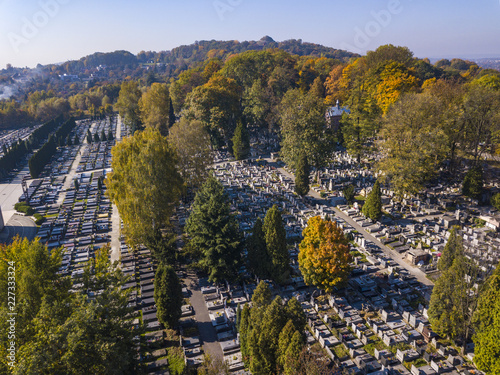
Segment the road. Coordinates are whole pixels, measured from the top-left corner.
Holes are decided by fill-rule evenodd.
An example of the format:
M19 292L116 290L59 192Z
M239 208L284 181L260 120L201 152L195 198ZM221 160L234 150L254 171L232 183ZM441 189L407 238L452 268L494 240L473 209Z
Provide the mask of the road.
M203 344L204 351L209 354L213 358L218 358L223 359L223 353L217 338L215 330L211 322L209 315L201 289L200 281L193 271L188 271L186 282L187 287L191 294L190 301L194 311L200 335L200 339Z

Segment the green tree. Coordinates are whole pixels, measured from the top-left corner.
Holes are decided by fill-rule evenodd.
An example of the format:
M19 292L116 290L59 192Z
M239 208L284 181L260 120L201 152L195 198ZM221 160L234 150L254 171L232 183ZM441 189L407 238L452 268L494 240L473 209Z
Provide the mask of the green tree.
M474 316L475 330L475 334L473 338L475 343L475 352L474 362L479 369L488 374L495 374L500 372L500 267L497 265L496 269L487 281L485 288L479 299L478 306Z
M392 105L384 118L381 134L383 141L381 145L384 157L378 165L395 190L397 194L401 196L405 193L417 193L422 188L423 184L433 178L439 170L439 166L445 158L447 153L446 144L446 134L443 129L441 116L443 113L438 102L428 93L421 94L407 94Z
M380 184L378 180L377 180L374 185L372 190L369 194L362 209L363 214L374 221L378 221L382 215L382 206Z
M349 185L343 189L343 194L348 204L352 204L354 202L355 194L355 189L353 185L351 184Z
M248 131L246 127L240 122L236 128L234 135L232 139L233 145L233 153L236 160L242 160L248 158L250 151L250 140Z
M265 279L269 277L269 266L271 262L268 252L263 228L262 220L258 217L253 228L252 235L247 238L247 260L249 269L258 277L262 279Z
M186 116L190 119L195 119L201 121L211 132L213 143L221 145L222 141L228 144L234 133L237 123L241 116L240 100L241 94L240 87L234 79L228 78L216 72L207 83L194 89L186 98Z
M497 193L492 197L490 202L492 206L496 208L496 209L500 211L500 193Z
M296 330L292 320L288 320L288 321L281 331L279 335L278 344L278 363L282 369L285 362L287 348L288 348Z
M216 282L235 278L240 260L240 246L241 240L237 222L231 214L227 195L224 191L224 187L215 177L211 176L205 182L197 193L185 229L191 239L190 243L203 254L199 262L202 267L209 273L209 280Z
M332 292L334 288L345 284L350 274L350 263L352 259L349 250L348 240L345 237L341 228L334 222L325 220L318 216L310 218L306 227L303 232L303 239L299 246L299 267L304 278L305 283L309 285L314 285L328 292Z
M280 211L276 205L274 205L266 214L264 221L263 229L265 236L266 244L271 261L271 269L270 273L273 280L281 284L285 283L288 278L290 273L289 258L286 241L286 232L283 223Z
M301 153L305 153L310 164L317 169L323 167L331 155L334 145L334 137L332 131L326 127L325 111L326 109L322 99L315 96L302 93L297 89L287 91L281 103L281 154L283 159L291 168L296 169L299 158Z
M154 286L154 297L157 308L157 315L159 322L163 324L166 328L175 329L182 314L181 309L183 302L182 287L173 267L160 263L157 268L155 275Z
M146 127L150 127L159 130L163 136L167 136L169 127L170 117L170 101L169 92L166 84L157 83L153 83L149 89L144 93L138 103L142 122Z
M480 269L474 262L463 255L455 257L451 267L442 273L436 282L432 293L428 312L429 320L436 332L442 336L446 336L462 342L464 348L470 337L472 330L473 317L477 307L478 297L482 288L482 283L479 283L479 287L476 291L476 284L478 284Z
M299 158L297 165L297 168L295 174L295 191L298 195L303 196L307 195L310 189L309 183L309 179L310 171L306 153L302 153Z
M7 260L16 260L16 292L19 302L16 308L16 326L17 362L12 374L59 373L74 375L84 373L135 374L138 370L137 354L134 343L134 337L142 333L142 329L135 329L133 323L133 310L128 307L129 292L122 289L126 279L117 265L109 263L109 246L96 250L95 259L86 265L84 275L85 287L70 293L71 280L57 274L61 263L62 249L54 249L50 252L36 240L32 242L16 239L12 245L1 248L0 281L7 283L8 276ZM3 321L0 350L3 354L7 338L2 332L8 333ZM3 316L8 312L6 304L1 306Z
M437 265L438 269L442 272L446 271L452 266L454 261L456 258L464 255L463 241L462 238L458 232L458 227L453 227L450 233L450 235L443 251Z
M284 374L289 375L293 375L298 373L299 361L303 346L304 346L302 336L299 331L295 331L289 344L284 356Z
M271 291L269 287L265 281L261 280L257 286L252 296L252 306L258 309L258 308L263 307L267 307L272 301L272 295Z
M462 187L462 194L468 197L476 199L480 199L483 191L483 171L481 166L475 166L470 169L467 173L464 179Z
M168 137L169 144L174 148L177 154L179 170L187 187L194 188L201 186L208 176L210 167L213 162L213 155L211 147L210 136L201 122L196 120L190 121L183 117L180 121L175 123L170 129Z
M109 174L106 180L108 195L117 206L124 225L123 231L129 243L134 246L141 244L151 245L151 241L156 239L159 231L169 223L169 218L180 196L182 189L182 179L176 167L177 160L175 153L161 134L156 130L148 128L144 131L135 133L132 137L125 138L112 149L112 166L113 172Z

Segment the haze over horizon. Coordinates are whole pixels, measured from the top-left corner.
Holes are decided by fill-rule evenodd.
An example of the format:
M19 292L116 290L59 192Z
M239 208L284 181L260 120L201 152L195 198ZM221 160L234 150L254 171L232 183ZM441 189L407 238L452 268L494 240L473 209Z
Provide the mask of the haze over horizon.
M260 0L217 0L165 1L153 0L143 3L128 0L100 3L95 0L83 2L75 0L28 0L21 2L10 0L0 0L0 67L10 64L21 67L55 63L78 59L95 52L126 50L136 54L142 50L161 51L202 40L258 40L267 34L277 41L296 39L363 54L384 44L407 46L419 58L487 58L500 57L500 2L496 0L478 0L474 4L462 1L400 0L358 0L354 1L320 0L313 3L306 3L295 0L270 4Z

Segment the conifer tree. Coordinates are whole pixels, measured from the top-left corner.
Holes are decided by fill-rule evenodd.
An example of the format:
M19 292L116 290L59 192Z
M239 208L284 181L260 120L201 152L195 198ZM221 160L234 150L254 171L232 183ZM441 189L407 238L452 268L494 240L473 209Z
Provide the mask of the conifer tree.
M382 206L380 184L378 180L374 184L372 191L370 192L362 209L363 214L368 218L374 221L380 220L382 213Z
M240 122L236 128L232 141L233 143L233 153L236 160L242 160L248 158L250 151L250 141L248 131L246 127Z
M283 223L281 213L277 206L273 205L272 209L269 209L265 217L263 229L264 229L266 244L271 260L271 276L273 280L281 284L283 284L288 278L290 273L289 264L289 255L286 243L286 232Z
M449 269L452 265L454 260L458 257L464 254L463 241L461 236L459 235L457 227L453 227L451 231L447 242L439 260L437 266L440 271L443 272Z
M241 240L237 222L230 212L229 202L223 186L215 177L210 176L197 193L186 226L186 231L191 238L191 244L203 254L199 262L202 267L209 273L209 280L216 282L235 278L240 260L240 246Z
M310 189L309 180L310 170L306 154L302 153L299 158L295 175L295 191L298 195L303 196L307 195Z
M182 288L174 269L170 266L160 263L155 273L154 290L154 297L157 308L157 316L159 321L167 328L174 329L177 325L182 313L181 309L183 301L182 292Z
M247 240L247 259L249 268L258 278L264 279L269 277L270 258L267 249L264 231L262 221L259 217L254 225L252 235Z

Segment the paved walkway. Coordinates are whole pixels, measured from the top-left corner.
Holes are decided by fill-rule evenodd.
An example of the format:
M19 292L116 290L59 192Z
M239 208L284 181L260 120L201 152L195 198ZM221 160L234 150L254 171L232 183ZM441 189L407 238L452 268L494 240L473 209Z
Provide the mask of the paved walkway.
M212 358L218 358L223 359L223 353L217 338L215 330L212 325L202 292L200 282L197 276L192 271L188 271L186 280L185 279L187 287L191 294L190 301L195 313L196 320L198 324L201 342L203 343L204 351L212 356Z
M0 243L10 243L16 235L22 238L26 238L30 241L34 239L38 229L36 225L33 220L29 217L15 214L9 220L0 234Z
M121 224L119 215L118 210L115 204L112 204L111 225L112 230L111 231L111 262L119 261L121 253L120 246L120 240ZM116 130L116 144L121 140L121 119L118 115Z
M67 189L70 188L73 183L73 180L77 173L76 171L80 163L82 155L84 149L87 144L87 139L85 135L80 146L77 154L69 171L67 175L57 202L57 206L61 206L65 198L67 193ZM94 121L89 129L91 130L97 125Z

